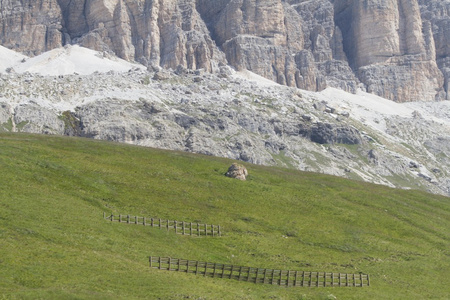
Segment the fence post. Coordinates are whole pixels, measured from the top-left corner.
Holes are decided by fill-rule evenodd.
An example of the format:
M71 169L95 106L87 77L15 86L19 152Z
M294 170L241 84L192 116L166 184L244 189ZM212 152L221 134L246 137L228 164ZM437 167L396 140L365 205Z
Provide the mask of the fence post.
M219 224L218 227L218 235L221 236L221 228Z
M149 257L150 268L152 268L152 256Z
M298 271L296 271L294 279L294 287L297 286Z
M184 234L185 236L185 223L183 220L182 225L183 236Z
M200 235L200 227L198 222L197 224L197 231L199 237Z
M368 273L367 276L367 282L368 280L367 286L370 286L370 278Z
M214 225L211 225L211 230L213 238L214 236Z
M207 224L205 224L205 236L207 236Z
M190 234L192 237L192 222L190 222Z
M174 221L175 234L176 233L177 235L177 221Z
M143 217L143 225L146 226L146 217Z
M290 280L290 272L292 271L288 270L287 278L286 285L287 286L289 286Z
M167 225L166 223L167 231L169 231L169 220L167 220Z
M140 217L136 216L135 217L135 223L137 226L138 222L138 218Z
M131 223L130 222L130 215L127 215L127 224Z
M122 221L122 216L123 215L119 214L119 223L123 222Z
M161 219L159 219L159 227L161 230Z
M318 288L319 286L319 282L320 272L317 272L317 283L316 284Z
M114 215L112 214L111 214L111 221L112 223L114 219Z

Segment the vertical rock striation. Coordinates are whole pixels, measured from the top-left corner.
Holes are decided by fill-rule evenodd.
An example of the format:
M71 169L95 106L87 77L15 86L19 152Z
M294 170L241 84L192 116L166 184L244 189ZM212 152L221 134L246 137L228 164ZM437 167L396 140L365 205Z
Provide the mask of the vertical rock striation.
M228 64L237 69L247 69L281 84L317 91L333 86L353 93L359 88L396 101L427 101L449 99L450 57L450 2L437 0L257 0L31 0L0 0L0 44L31 56L70 43L76 43L92 49L113 53L124 59L137 61L152 67L199 69L214 72L223 64Z
M442 98L443 77L434 59L433 52L434 43L431 35L423 24L417 0L369 0L365 1L351 0L335 0L335 7L336 22L343 32L344 42L344 49L349 59L350 64L357 74L359 78L366 86L368 91L384 97L398 101L429 101Z
M445 94L444 97L446 100L450 100L450 92L449 88L450 82L450 1L440 1L434 0L430 1L426 0L419 0L422 19L424 22L424 26L427 39L426 43L430 45L430 53L438 65L444 76L444 85L443 85Z
M4 46L27 55L36 55L51 49L64 45L64 37L62 33L63 28L61 22L62 18L60 8L56 0L0 0L0 43Z

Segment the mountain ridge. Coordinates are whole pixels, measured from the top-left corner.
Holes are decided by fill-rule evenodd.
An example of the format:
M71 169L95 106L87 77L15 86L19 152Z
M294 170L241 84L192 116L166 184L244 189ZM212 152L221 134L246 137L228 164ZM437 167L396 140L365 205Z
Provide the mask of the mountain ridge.
M429 101L449 99L450 57L449 42L450 22L450 1L401 0L393 1L372 0L363 2L355 0L324 0L314 1L292 0L223 0L219 1L199 0L162 0L156 1L134 0L80 0L76 1L56 0L24 1L19 4L11 0L1 0L0 5L0 44L28 55L35 55L68 44L76 44L99 51L109 52L127 60L136 61L153 68L161 67L174 70L180 66L192 70L203 69L209 72L217 72L221 65L229 65L238 70L246 69L281 84L319 92L329 86L352 92L361 89L398 102L411 101Z

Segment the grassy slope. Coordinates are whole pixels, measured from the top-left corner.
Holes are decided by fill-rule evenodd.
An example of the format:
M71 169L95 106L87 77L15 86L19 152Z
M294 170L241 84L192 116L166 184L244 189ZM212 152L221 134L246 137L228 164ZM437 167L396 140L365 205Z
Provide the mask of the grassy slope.
M87 299L125 298L130 299L177 299L185 297L209 299L329 299L333 295L340 299L448 299L450 295L450 202L447 198L415 191L403 191L324 175L250 165L246 165L251 175L248 181L243 182L222 176L231 162L225 159L79 139L33 135L0 134L0 299L50 299L54 298ZM285 288L148 269L149 255L166 256L265 268L277 268L308 271L362 272L371 274L371 288ZM222 225L227 234L220 238L188 237L148 227L107 222L101 218L104 211L125 214L218 224Z

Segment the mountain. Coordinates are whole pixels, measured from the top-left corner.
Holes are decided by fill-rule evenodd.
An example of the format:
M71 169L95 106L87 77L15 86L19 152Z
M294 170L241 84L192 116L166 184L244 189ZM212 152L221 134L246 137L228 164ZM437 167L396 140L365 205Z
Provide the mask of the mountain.
M355 1L207 0L173 0L143 1L133 0L68 1L62 0L18 1L0 0L0 33L0 61L0 131L72 135L231 158L257 164L286 167L329 174L402 188L413 188L446 195L450 195L450 116L448 101L430 101L447 99L449 67L449 1L381 0Z
M0 44L21 53L33 56L69 44L76 44L103 52L113 53L122 59L139 62L150 67L201 69L215 73L224 65L229 65L238 70L247 70L283 85L314 91L321 91L328 87L333 87L354 93L359 89L399 102L414 101L429 101L450 99L448 88L450 76L450 2L438 0L245 0L95 0L46 0L30 1L0 0Z
M392 187L420 189L449 196L450 178L448 171L450 164L450 105L449 101L397 103L359 90L354 94L331 87L319 92L311 92L281 85L249 71L236 71L226 66L220 67L219 74L180 68L175 72L165 70L153 71L79 46L67 46L30 58L24 58L11 64L6 73L0 73L0 130L7 131L80 136L159 148L186 151L236 159L256 164L285 167L328 174L387 185ZM13 61L19 54L0 48Z

